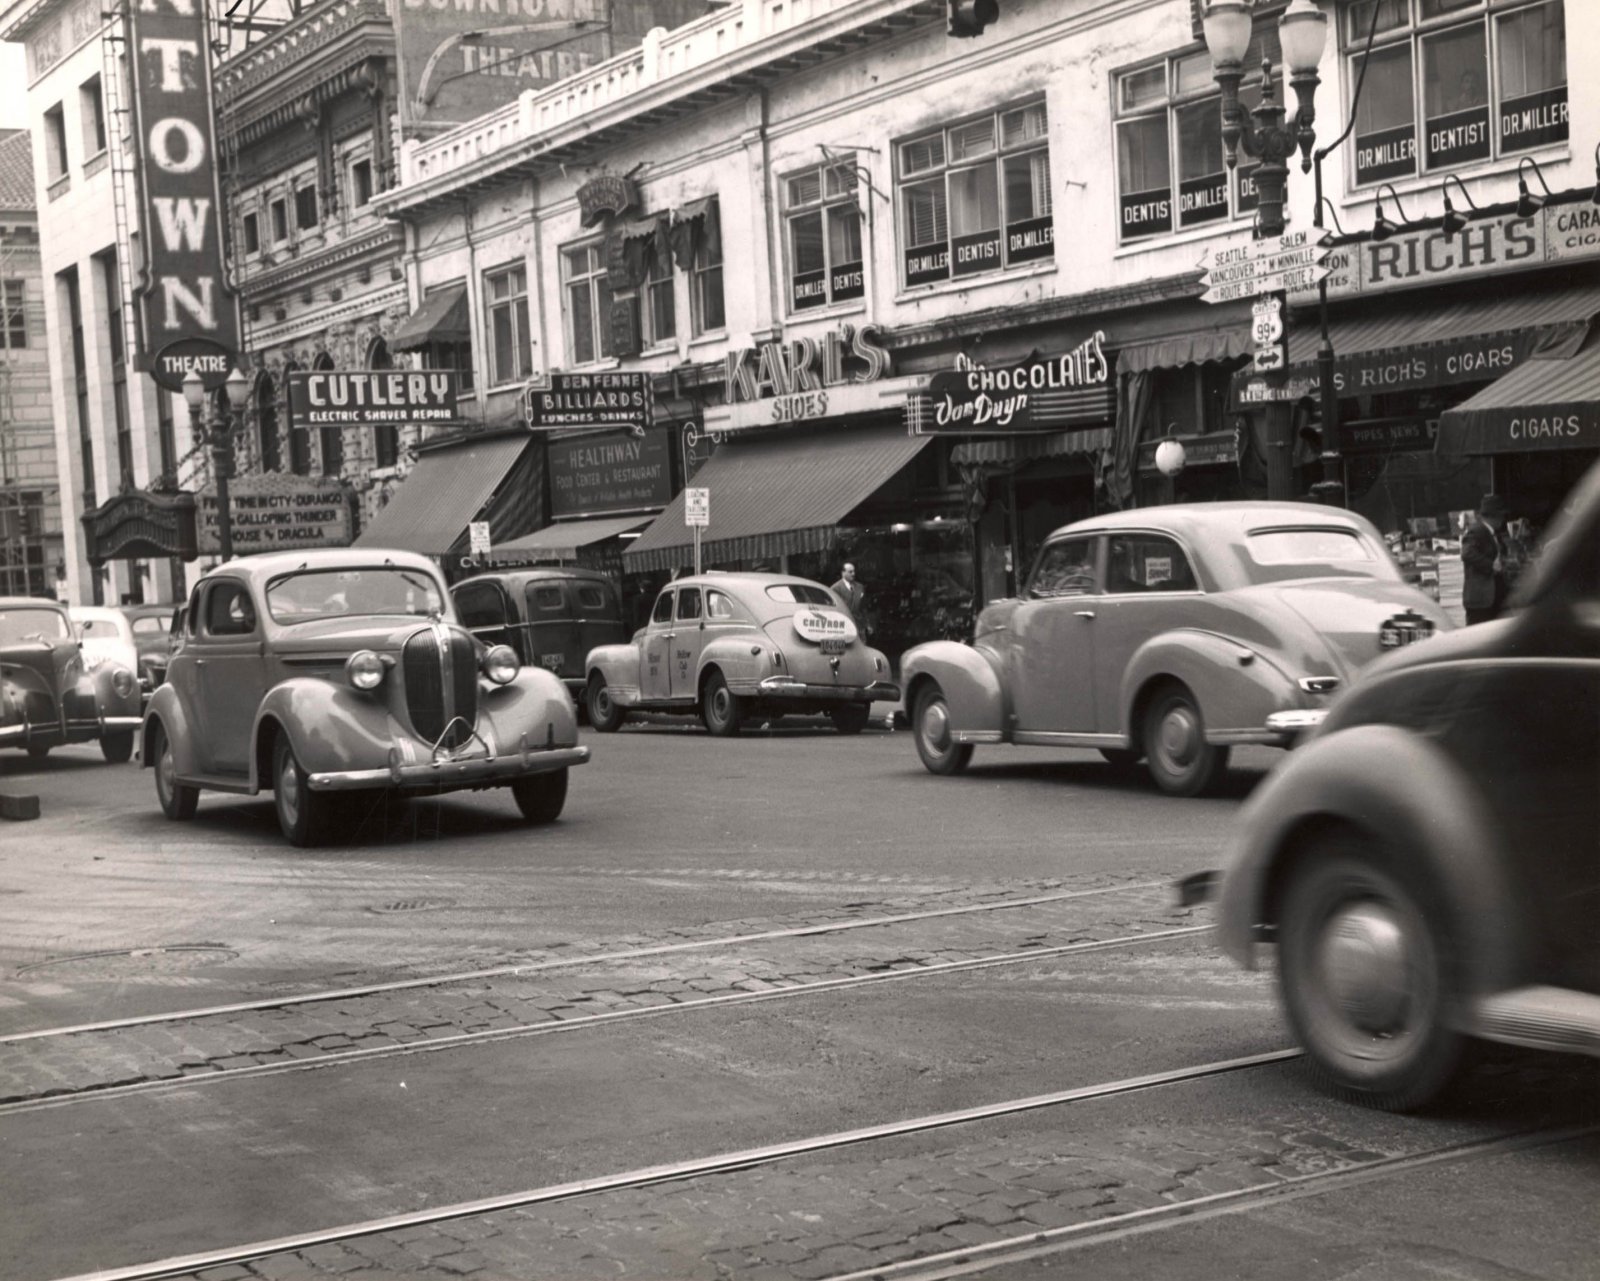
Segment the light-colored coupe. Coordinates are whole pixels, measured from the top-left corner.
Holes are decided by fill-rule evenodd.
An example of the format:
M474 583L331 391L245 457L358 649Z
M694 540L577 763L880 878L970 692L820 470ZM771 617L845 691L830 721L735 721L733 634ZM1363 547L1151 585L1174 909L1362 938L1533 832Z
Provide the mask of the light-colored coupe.
M153 694L143 727L142 762L154 766L157 796L168 818L192 819L201 789L247 794L272 789L281 830L296 845L320 844L336 829L341 791L432 793L508 786L528 822L552 822L564 806L569 766L585 763L589 749L577 745L575 706L556 676L520 665L507 646L481 647L456 621L446 587L435 566L424 557L399 551L350 550L276 553L227 562L198 583L186 608L184 645L172 658L167 681Z
M599 731L617 730L631 710L699 714L712 735L736 735L746 717L827 713L839 733L858 733L867 725L873 701L895 702L900 696L883 653L864 644L854 620L829 589L817 583L785 575L715 572L674 581L658 594L650 622L627 643L596 647L587 655L587 704L591 724Z
M140 691L135 669L116 661L92 663L65 606L50 599L0 598L0 747L22 747L35 759L43 759L53 747L98 740L105 760L118 764L130 760L140 719Z
M950 775L966 767L975 744L1006 743L1097 748L1114 764L1128 766L1143 758L1161 790L1186 797L1207 792L1222 778L1233 744L1289 745L1324 716L1326 701L1377 655L1452 626L1439 605L1403 581L1378 532L1363 518L1341 510L1300 503L1211 503L1148 508L1094 518L1055 531L1037 556L1022 597L995 602L980 613L971 645L940 640L913 648L903 659L902 674L920 758L931 772Z

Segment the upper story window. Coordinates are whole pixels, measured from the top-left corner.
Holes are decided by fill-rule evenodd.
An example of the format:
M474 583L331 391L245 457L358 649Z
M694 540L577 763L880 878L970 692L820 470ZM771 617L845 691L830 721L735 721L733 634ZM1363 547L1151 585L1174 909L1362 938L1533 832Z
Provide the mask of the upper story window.
M7 279L0 282L0 345L7 349L23 349L27 347L27 323L25 299L26 294L25 283L23 279Z
M358 209L370 204L373 194L372 168L370 159L359 159L352 163L349 170L350 182L350 204L352 209Z
M318 192L314 185L296 187L294 194L296 221L297 228L302 231L316 229L319 220L318 205Z
M518 265L485 273L484 292L491 363L489 374L491 385L507 384L527 377L531 372L531 338L529 323L526 267Z
M244 247L246 255L259 254L261 247L261 241L258 215L253 212L244 215L242 221Z
M46 169L47 181L52 183L68 173L68 159L63 106L59 103L44 111L43 117Z
M1236 171L1231 176L1224 160L1220 99L1208 53L1203 48L1118 74L1113 81L1117 164L1119 243L1127 244L1253 213L1258 204L1253 178L1256 163L1240 149ZM1243 62L1248 74L1240 89L1240 99L1247 111L1260 104L1262 84L1260 70L1264 58L1278 69L1281 59L1275 26L1259 26ZM1275 91L1280 102L1287 87L1275 70Z
M567 325L568 353L572 364L585 364L611 356L613 352L609 322L613 305L613 296L603 264L602 248L598 243L565 248L561 252L562 272Z
M1052 199L1045 105L1037 103L1005 110L897 144L897 193L900 216L903 284L910 287L1003 270L1054 257Z
M80 87L80 115L83 125L86 155L97 155L107 149L107 127L101 77L95 74Z
M857 201L858 177L854 160L843 163L822 166L788 177L783 185L787 243L789 256L789 310L799 312L861 299L865 295L862 215Z
M1346 9L1342 33L1350 87L1361 73L1366 41L1376 16L1376 34L1356 116L1353 159L1355 184L1370 185L1561 143L1569 138L1564 0L1360 0Z
M289 235L288 218L286 202L281 198L271 200L269 207L272 238L274 245L288 240Z
M672 340L676 335L675 283L671 256L659 256L651 262L642 290L644 304L641 342L646 347Z

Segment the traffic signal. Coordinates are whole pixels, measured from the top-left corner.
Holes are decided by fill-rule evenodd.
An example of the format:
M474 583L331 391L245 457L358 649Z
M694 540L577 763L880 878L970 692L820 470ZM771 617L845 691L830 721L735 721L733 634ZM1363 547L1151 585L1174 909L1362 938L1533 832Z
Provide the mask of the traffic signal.
M947 0L948 22L948 34L953 37L972 37L981 34L987 25L995 21L999 14L999 0Z

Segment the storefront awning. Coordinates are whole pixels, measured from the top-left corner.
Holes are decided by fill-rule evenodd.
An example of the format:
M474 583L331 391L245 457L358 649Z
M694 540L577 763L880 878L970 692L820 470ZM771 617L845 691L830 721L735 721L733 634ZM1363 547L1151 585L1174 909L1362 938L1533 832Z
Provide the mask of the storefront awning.
M1007 464L1080 454L1093 456L1112 445L1113 429L1108 426L1083 430L1063 431L1027 436L997 437L965 441L953 447L951 454L952 461L958 465L985 464Z
M737 440L722 445L692 478L693 487L710 489L710 524L703 534L702 555L706 563L773 557L828 549L842 519L927 446L932 437L910 435L898 424L749 440ZM692 533L684 524L684 495L680 492L644 534L624 551L624 566L630 573L665 569L693 563Z
M388 344L391 351L404 352L420 349L432 343L463 343L470 340L465 284L440 289L428 295L417 310L401 324Z
M392 547L432 556L444 556L463 535L469 523L478 519L531 440L527 435L512 435L461 444L423 454L391 500L354 541L357 547Z
M1591 338L1579 353L1567 359L1531 359L1454 408L1443 412L1435 447L1442 453L1477 455L1534 451L1600 448L1600 339Z
M507 562L521 563L534 559L571 560L577 559L580 549L644 527L654 519L651 515L633 515L560 522L493 547L487 559L491 564Z
M1161 368L1178 368L1189 365L1251 356L1254 346L1248 326L1230 326L1217 329L1201 329L1119 348L1117 352L1116 367L1119 374Z

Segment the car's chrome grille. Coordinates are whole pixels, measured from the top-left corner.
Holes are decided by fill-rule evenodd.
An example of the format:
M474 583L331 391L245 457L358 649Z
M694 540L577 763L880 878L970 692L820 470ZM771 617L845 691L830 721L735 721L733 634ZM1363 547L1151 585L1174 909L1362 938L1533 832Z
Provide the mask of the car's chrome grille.
M469 635L442 625L419 630L403 643L402 667L408 716L417 735L432 745L443 737L445 747L458 747L467 740L476 722L478 685L475 647Z

